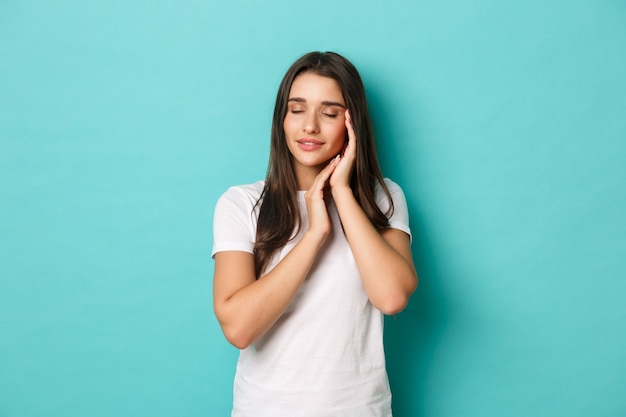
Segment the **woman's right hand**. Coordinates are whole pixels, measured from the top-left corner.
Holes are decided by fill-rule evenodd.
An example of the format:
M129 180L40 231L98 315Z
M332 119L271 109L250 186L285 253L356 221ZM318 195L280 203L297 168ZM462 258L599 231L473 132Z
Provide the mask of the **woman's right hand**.
M298 290L308 275L319 251L332 229L332 224L329 217L324 196L331 175L339 161L335 157L315 178L313 184L305 194L309 223L309 228L302 238L272 270L258 280L255 274L254 257L252 253L233 250L216 253L213 292L215 313L228 341L240 349L244 349L268 331L289 306Z
M329 217L324 197L330 177L339 162L339 155L331 160L328 164L316 177L311 187L305 192L305 200L308 212L309 226L308 232L318 233L325 239L329 235L332 228L332 224Z

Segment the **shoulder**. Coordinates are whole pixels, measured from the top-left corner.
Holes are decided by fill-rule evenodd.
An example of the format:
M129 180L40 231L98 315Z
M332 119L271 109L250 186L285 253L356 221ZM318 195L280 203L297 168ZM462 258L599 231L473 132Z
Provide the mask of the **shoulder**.
M264 186L264 181L258 181L251 184L232 186L225 191L219 198L216 204L214 214L214 230L217 238L221 239L223 235L231 239L233 233L238 230L248 239L248 235L256 226L256 218L258 214L258 207L257 203L262 193Z
M400 186L389 178L383 178L384 184L388 191L394 204L399 200L401 202L405 200L404 192ZM379 182L376 186L376 199L379 206L387 206L388 202L387 196L383 190L383 188ZM382 210L385 211L386 209Z
M384 178L384 183L389 192L393 206L391 213L388 213L389 227L401 230L411 236L411 231L409 225L409 213L406 198L402 189L398 184L387 178ZM390 208L389 200L379 183L377 187L377 201L382 211L384 212Z
M229 187L220 197L218 202L225 200L235 202L244 205L248 203L256 204L260 197L263 191L265 183L264 179L250 184L238 185Z
M385 185L390 192L391 193L398 192L402 192L402 190L400 186L389 178L384 178L383 180ZM383 191L382 190L379 183L376 189L380 189L380 191L377 190L377 192Z
M255 217L259 209L258 202L264 188L265 181L258 181L251 184L232 186L225 191L219 198L216 204L215 211L216 218L222 219L226 217L231 218L237 218L241 219L251 217Z
M213 225L214 241L212 254L222 251L241 251L253 253L258 208L257 202L264 188L264 181L258 181L254 183L229 187L219 198L215 208Z

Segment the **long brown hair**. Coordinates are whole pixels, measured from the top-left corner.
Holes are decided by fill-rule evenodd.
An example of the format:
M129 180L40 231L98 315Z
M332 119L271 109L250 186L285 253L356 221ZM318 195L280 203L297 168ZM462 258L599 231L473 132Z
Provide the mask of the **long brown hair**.
M287 103L293 81L300 74L308 72L336 80L340 87L348 110L349 110L357 140L356 160L350 183L354 195L375 228L381 229L389 226L388 217L393 211L393 204L389 191L384 182L377 158L372 127L363 84L358 71L349 61L340 55L332 52L311 52L301 57L289 68L281 82L277 95L272 122L270 155L264 189L256 205L260 205L254 250L256 275L258 279L269 263L275 251L281 248L299 232L301 226L295 175L292 166L292 156L288 149L283 124L287 109ZM376 185L381 187L389 200L389 209L385 214L380 210L376 202Z

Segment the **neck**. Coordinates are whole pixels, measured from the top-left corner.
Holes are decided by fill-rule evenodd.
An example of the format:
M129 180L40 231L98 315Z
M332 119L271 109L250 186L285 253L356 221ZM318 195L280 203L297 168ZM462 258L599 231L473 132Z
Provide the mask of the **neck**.
M311 167L297 166L299 167L294 166L294 172L296 180L298 191L305 191L311 188L317 176L323 168L322 166Z

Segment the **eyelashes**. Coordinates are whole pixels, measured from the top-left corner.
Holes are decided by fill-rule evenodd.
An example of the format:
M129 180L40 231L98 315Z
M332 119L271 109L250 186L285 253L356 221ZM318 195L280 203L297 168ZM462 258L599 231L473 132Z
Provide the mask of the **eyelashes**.
M292 114L300 114L305 113L305 110L299 109L291 109L287 111ZM336 118L340 115L336 113L326 113L322 112L321 114L326 117L331 118Z

